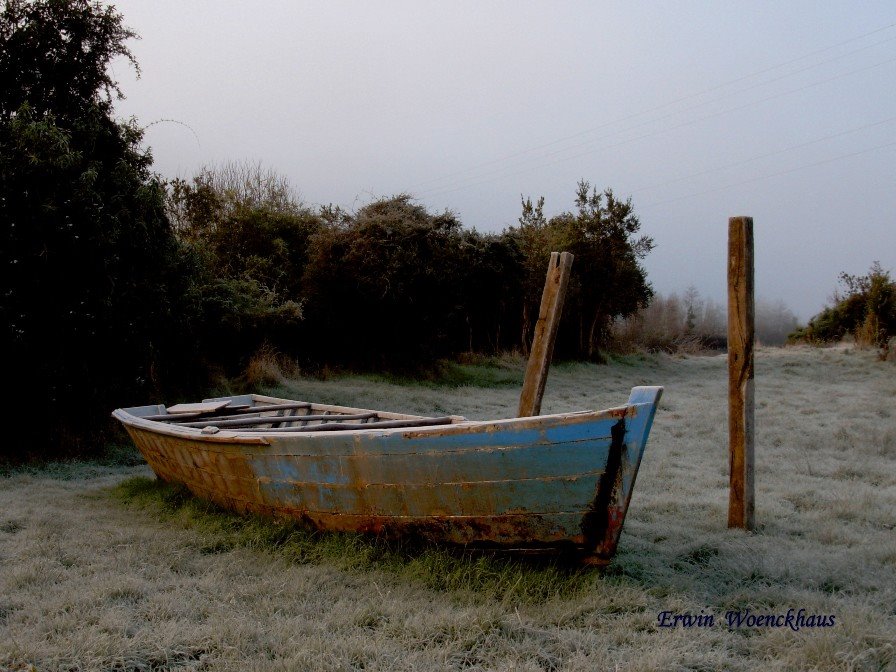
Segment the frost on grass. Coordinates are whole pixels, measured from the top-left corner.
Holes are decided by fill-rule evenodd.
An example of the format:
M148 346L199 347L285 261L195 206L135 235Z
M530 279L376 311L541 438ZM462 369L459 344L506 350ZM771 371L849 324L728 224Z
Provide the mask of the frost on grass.
M594 670L743 669L885 670L896 666L893 634L896 630L896 479L893 413L896 369L866 353L792 349L759 351L757 359L757 534L727 531L726 365L724 357L627 359L605 367L578 365L555 367L548 382L544 412L600 408L624 402L632 385L661 384L667 387L642 466L616 560L605 573L460 554L429 547L388 546L358 537L310 534L295 527L222 514L172 488L158 487L147 468L68 465L0 477L0 669L79 670ZM500 381L510 375L500 371L459 386L418 385L366 378L290 381L277 391L288 396L415 413L460 413L472 418L507 417L516 409L517 389ZM787 628L659 628L658 612L714 613L720 621L727 609L779 614L792 607L837 616L836 627L795 632Z

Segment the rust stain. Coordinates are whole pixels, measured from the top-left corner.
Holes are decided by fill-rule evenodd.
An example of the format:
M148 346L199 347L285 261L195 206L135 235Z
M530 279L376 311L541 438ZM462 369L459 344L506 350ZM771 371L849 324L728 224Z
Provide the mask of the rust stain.
M444 542L481 548L515 546L554 548L582 541L576 537L570 538L566 531L543 517L535 514L522 516L510 515L485 517L475 516L462 517L456 516L405 518L390 516L368 516L342 515L323 512L293 511L294 515L313 527L323 531L335 531L356 532L380 536L389 539L413 539L435 542Z
M487 548L513 547L536 548L554 548L587 543L584 535L570 535L569 531L545 516L523 510L503 515L494 515L495 504L486 488L474 503L476 511L456 511L451 514L437 501L430 502L431 516L409 516L403 493L397 493L396 504L402 503L405 509L398 515L376 511L365 500L364 459L347 460L342 463L348 470L349 480L358 494L357 513L309 510L307 498L301 508L282 500L264 501L248 460L238 452L222 453L219 446L212 451L200 441L192 441L177 437L160 436L141 428L128 427L128 431L154 471L164 480L182 483L195 495L238 513L252 512L267 515L293 517L318 530L360 532L394 538L410 538ZM462 488L469 492L477 490L473 484L462 484ZM322 503L319 491L314 499L319 507Z
M605 470L598 482L594 498L582 520L581 527L586 543L586 550L591 550L599 555L612 554L607 542L617 537L624 518L624 512L619 512L618 507L612 505L618 500L622 481L622 462L625 449L625 419L621 418L611 429L611 441Z

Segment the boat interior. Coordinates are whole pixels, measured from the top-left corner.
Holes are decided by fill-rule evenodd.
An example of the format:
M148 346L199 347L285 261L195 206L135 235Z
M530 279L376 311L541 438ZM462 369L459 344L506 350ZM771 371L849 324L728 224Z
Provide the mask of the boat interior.
M153 421L181 427L197 428L204 431L235 430L242 432L266 431L289 432L337 431L445 425L466 421L462 416L448 416L436 417L411 415L290 400L252 394L208 399L201 402L177 404L169 407L158 405L129 408L124 411L143 420Z

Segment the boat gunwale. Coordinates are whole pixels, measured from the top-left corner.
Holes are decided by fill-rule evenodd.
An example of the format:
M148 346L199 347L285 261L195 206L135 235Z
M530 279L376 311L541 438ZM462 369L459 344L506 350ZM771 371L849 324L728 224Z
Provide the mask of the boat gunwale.
M562 425L567 421L574 420L575 424L612 418L622 419L636 417L640 403L626 405L597 410L585 410L535 416L486 420L469 420L461 416L453 415L451 424L409 426L403 427L377 428L375 423L358 425L358 429L345 429L337 431L339 436L378 436L404 434L405 438L445 436L483 432L489 427L500 429L529 429ZM254 445L270 445L268 439L310 440L333 436L334 432L325 430L300 432L280 431L275 428L251 431L221 429L214 433L203 433L204 428L188 427L160 421L146 420L120 407L111 414L125 425L143 429L157 434L212 443L230 443ZM313 404L318 407L325 407L342 412L359 412L386 413L369 409ZM254 400L275 403L290 402L294 401L259 395L250 395ZM402 418L426 420L428 416L414 416L404 415ZM302 416L291 416L296 421ZM387 413L394 416L403 414Z

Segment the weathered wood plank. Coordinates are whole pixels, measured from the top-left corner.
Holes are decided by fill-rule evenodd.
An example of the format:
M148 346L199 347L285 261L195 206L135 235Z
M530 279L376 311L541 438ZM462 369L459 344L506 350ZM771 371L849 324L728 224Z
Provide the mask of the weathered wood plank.
M291 506L315 512L337 511L371 515L387 515L399 511L401 515L424 516L440 512L454 516L473 515L491 516L526 512L538 514L576 512L586 511L594 498L595 487L600 479L600 471L579 476L561 477L548 480L502 481L470 483L393 483L389 484L375 483L366 484L294 483L287 481L259 481L258 486L262 503L275 508Z
M239 430L254 432L258 431L297 432L330 431L387 429L408 427L409 428L450 424L456 419L452 416L425 418L410 420L388 420L380 422L351 423L345 422L327 422L327 419L342 420L346 417L330 415L320 421L328 424L309 425L303 426L282 427L275 430L269 428L247 427ZM299 416L299 420L307 420L307 417Z
M728 527L752 530L755 525L754 457L754 264L753 221L751 217L731 217L729 222L728 301L729 431L730 492L729 497Z
M288 402L290 403L267 404L260 404L252 406L239 407L234 412L234 414L265 412L298 409L311 408L312 404L308 402Z
M579 475L602 470L611 439L609 435L588 440L549 444L534 442L499 450L484 447L452 452L449 460L444 452L430 449L421 443L422 452L413 453L294 456L285 455L276 461L262 455L249 457L253 471L261 478L292 481L297 483L314 482L337 484L357 483L361 473L365 483L396 484L413 484L540 479ZM223 454L204 450L201 467L214 471L221 471L219 463L228 457Z
M318 403L312 403L312 411L316 413L327 411L338 414L353 413L376 412L381 418L396 419L410 419L423 416L412 415L379 410ZM249 395L254 403L259 404L282 404L291 403L291 400L259 394Z
M219 419L238 418L258 416L262 413L276 411L302 409L311 409L312 405L307 402L294 402L296 403L269 405L247 406L228 406L215 410L225 413L224 415L209 415L205 412L194 412L147 416L141 416L145 419L164 422L171 422L182 425L184 420L200 416L206 422Z
M204 414L197 412L189 412L191 413L169 414L170 413L142 416L137 416L145 420L165 422L177 422L188 419L199 417Z
M178 404L167 408L168 413L174 414L193 413L206 413L218 411L228 405L229 401L216 401L214 402L184 403Z
M552 252L544 287L538 319L535 326L534 337L521 394L517 416L522 417L536 416L540 414L542 400L552 356L570 273L574 257L568 252Z
M211 425L219 427L248 427L258 425L265 425L278 424L288 421L302 420L302 422L331 420L336 419L342 421L366 419L376 417L376 413L363 413L365 414L342 415L312 415L294 416L272 415L265 416L254 414L250 417L243 417L219 419L210 418L187 422L180 422L178 426L202 428Z

